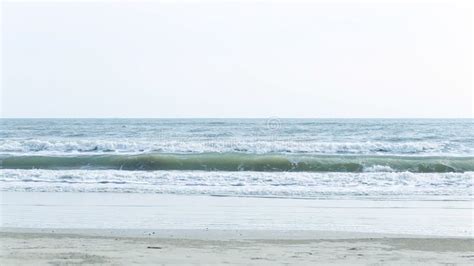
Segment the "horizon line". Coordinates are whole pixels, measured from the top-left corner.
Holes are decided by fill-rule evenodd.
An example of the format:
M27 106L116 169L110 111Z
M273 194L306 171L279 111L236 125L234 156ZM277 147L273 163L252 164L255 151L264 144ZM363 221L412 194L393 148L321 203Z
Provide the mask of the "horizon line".
M0 119L329 119L390 119L452 119L474 119L474 117L288 117L270 116L265 117L0 117Z

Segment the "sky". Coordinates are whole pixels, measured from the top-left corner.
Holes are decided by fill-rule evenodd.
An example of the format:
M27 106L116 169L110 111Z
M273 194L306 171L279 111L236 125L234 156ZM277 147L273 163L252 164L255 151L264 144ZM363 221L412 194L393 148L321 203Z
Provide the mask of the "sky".
M321 2L198 2L86 2L66 3L38 2L3 2L1 13L1 117L20 118L152 117L163 118L207 117L211 118L254 117L324 118L431 118L444 117L467 118L473 116L472 63L473 8L458 1L373 3L354 1L336 4Z

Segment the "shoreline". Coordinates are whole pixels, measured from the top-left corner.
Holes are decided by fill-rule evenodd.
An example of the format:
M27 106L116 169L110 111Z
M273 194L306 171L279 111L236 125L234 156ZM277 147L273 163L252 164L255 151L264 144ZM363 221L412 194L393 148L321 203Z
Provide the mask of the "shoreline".
M472 228L472 201L422 201L322 200L189 196L153 194L120 193L2 192L0 199L0 265L60 265L69 264L132 265L137 264L220 265L224 264L243 265L393 265L421 264L436 265L442 264L463 265L474 265L474 240Z
M228 197L215 197L200 195L187 196L179 195L124 193L55 192L2 192L0 197L1 227L37 228L110 229L172 230L176 229L243 230L306 231L323 231L358 232L367 234L378 233L394 235L408 235L450 237L473 237L472 222L472 201L419 201L409 200L403 201L381 200L323 200Z
M139 229L85 228L35 228L13 227L0 227L0 235L16 235L20 234L37 235L90 237L107 238L161 239L210 240L232 241L249 240L295 240L299 241L314 240L346 240L357 239L361 240L365 239L369 240L378 239L457 239L461 240L470 239L474 240L474 237L464 236L441 236L425 235L403 234L373 233L346 231L301 230L242 229L229 229L225 230L219 229Z

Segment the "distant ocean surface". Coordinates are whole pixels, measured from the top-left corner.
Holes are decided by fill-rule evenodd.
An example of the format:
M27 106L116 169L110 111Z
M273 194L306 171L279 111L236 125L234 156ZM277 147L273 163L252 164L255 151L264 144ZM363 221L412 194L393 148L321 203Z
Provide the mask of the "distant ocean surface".
M269 119L0 119L0 190L7 191L116 192L255 197L275 197L321 199L407 199L472 200L474 179L474 135L472 119L421 120L369 119Z

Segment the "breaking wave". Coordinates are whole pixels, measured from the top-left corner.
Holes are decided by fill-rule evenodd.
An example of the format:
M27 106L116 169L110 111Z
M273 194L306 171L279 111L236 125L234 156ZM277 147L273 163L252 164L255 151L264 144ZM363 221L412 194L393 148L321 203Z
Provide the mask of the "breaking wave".
M474 172L458 173L420 173L398 172L368 173L342 173L246 172L223 172L185 171L132 171L104 170L65 170L61 171L47 170L34 170L2 169L0 173L0 190L7 191L66 192L111 192L134 193L153 193L187 195L207 195L257 197L316 198L331 198L335 199L348 198L387 198L398 199L409 198L410 200L437 197L444 199L468 200L472 199L472 190L474 179Z
M4 156L0 158L0 167L5 169L95 169L130 170L192 170L215 171L247 171L270 172L397 172L430 173L463 172L474 171L474 157L458 157L388 156L354 156L320 155L254 154L228 153L178 154L170 154L154 153L156 154L120 155L91 155L69 156Z
M65 140L0 140L0 153L11 153L28 154L32 153L45 155L50 154L60 154L79 153L84 154L107 153L149 153L153 152L174 153L230 153L234 152L254 154L277 153L332 154L351 154L420 155L438 155L442 154L467 155L474 153L472 149L459 143L449 142L429 142L425 141L401 142L380 142L376 141L356 142L320 142L312 140L298 141L289 139L285 140L232 139L219 140L214 138L194 140L190 139L180 140L126 140L122 139L106 140Z

